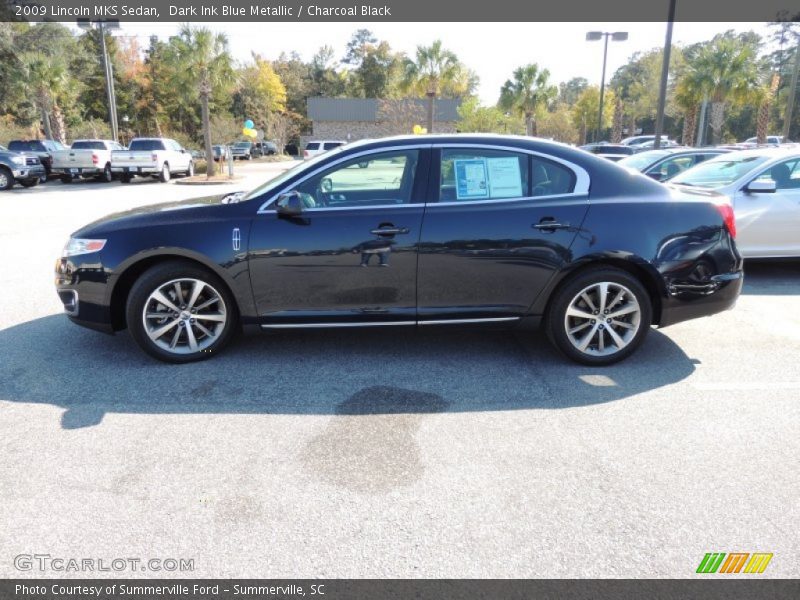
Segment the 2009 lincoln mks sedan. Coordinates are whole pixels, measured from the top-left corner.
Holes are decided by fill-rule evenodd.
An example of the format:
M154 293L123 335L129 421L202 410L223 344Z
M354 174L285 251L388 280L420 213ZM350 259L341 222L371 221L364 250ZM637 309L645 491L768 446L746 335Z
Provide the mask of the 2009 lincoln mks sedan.
M243 326L269 329L404 326L444 327L467 324L500 324L525 328L542 324L553 344L569 358L590 365L608 364L627 357L641 344L652 324L662 326L728 309L734 304L742 286L742 260L736 248L733 211L724 197L713 192L671 189L610 162L568 146L530 138L469 135L399 137L351 144L321 155L290 170L249 193L150 206L107 217L74 233L57 264L57 290L71 320L110 333L127 327L144 352L164 361L186 362L215 355Z

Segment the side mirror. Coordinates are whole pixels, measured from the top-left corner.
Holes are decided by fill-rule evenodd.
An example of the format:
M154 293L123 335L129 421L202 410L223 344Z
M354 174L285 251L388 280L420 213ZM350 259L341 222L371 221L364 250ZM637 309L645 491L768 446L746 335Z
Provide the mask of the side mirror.
M296 190L279 196L276 202L276 206L277 214L281 216L292 217L299 216L304 211L305 207L304 203L300 195Z
M752 181L745 187L745 191L749 193L776 193L776 184L774 180L762 180L760 181Z

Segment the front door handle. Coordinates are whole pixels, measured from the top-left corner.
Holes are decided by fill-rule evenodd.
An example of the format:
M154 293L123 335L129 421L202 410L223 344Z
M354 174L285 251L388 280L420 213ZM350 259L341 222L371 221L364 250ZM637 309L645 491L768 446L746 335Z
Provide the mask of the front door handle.
M382 227L371 230L370 233L374 235L386 235L384 236L403 234L408 234L410 230L406 227L400 227L389 226L385 227Z
M556 222L552 217L546 217L542 219L538 223L531 226L541 231L549 232L553 232L560 229L570 229L570 223L560 223Z

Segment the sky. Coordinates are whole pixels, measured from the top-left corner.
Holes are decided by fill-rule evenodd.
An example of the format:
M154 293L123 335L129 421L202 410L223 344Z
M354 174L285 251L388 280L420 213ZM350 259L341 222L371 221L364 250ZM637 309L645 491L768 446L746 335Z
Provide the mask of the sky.
M456 53L460 60L477 73L480 79L478 94L483 104L496 104L501 87L516 67L532 62L550 70L552 82L556 83L583 76L592 84L599 84L602 70L602 42L586 42L586 31L628 31L629 39L623 42L609 42L606 80L636 52L664 46L666 23L349 23L208 23L202 25L228 35L232 53L237 60L247 61L253 51L269 59L275 59L283 52L297 51L304 60L309 60L321 45L330 45L342 58L346 44L355 30L361 28L368 28L380 39L388 41L391 46L412 56L417 45L430 43L437 38L442 39L445 46ZM769 31L764 23L679 23L674 23L673 44L689 44L710 39L715 34L730 29L741 31L753 30L765 37ZM118 36L135 35L145 48L150 36L155 34L164 39L177 32L179 25L175 23L123 23Z

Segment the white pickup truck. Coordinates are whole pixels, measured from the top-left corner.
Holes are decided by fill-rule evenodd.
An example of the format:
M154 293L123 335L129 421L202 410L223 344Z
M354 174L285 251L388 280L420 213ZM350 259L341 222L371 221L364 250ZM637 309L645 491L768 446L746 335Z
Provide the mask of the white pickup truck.
M161 182L168 182L174 174L184 174L191 177L194 173L194 166L191 154L176 141L168 138L136 138L131 141L127 150L119 150L112 152L111 165L112 171L120 174L122 183L128 183L136 176L151 176L158 177Z
M112 140L88 139L84 140L75 140L69 149L52 152L52 163L51 167L52 173L58 175L63 183L71 183L74 179L94 177L102 181L109 182L113 179L111 164L111 157L112 151L125 149L122 145Z

